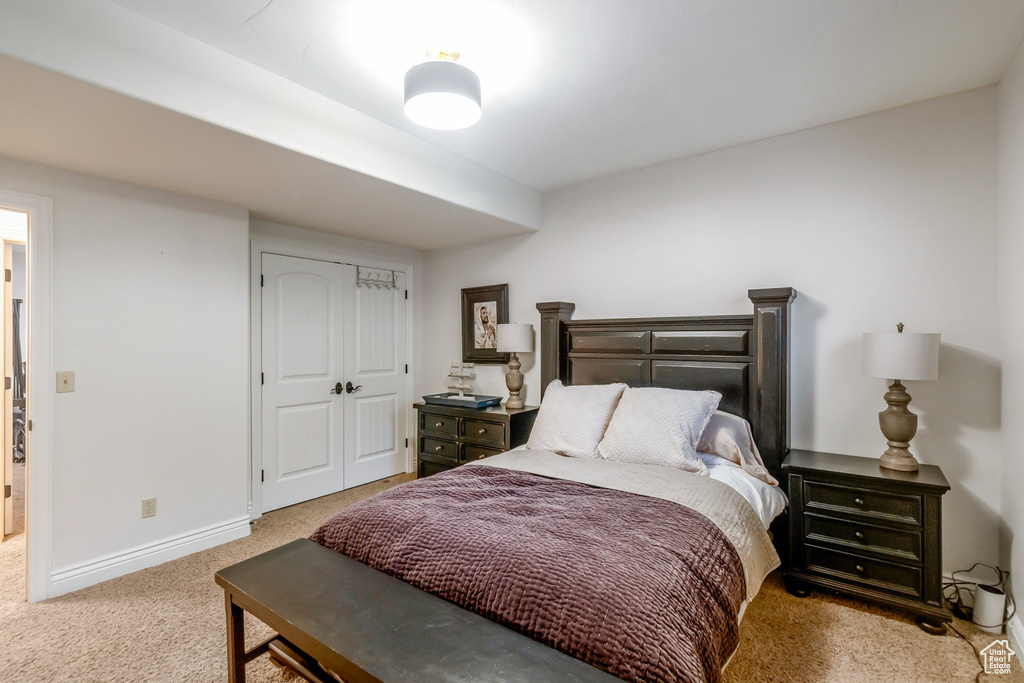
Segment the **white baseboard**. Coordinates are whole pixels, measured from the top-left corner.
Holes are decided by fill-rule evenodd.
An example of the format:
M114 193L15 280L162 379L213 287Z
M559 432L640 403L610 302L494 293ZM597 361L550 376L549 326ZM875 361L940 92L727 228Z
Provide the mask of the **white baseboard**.
M1016 653L1024 653L1024 626L1024 622L1019 614L1010 619L1006 627L1006 632L1010 642L1010 646ZM1022 655L1018 654L1018 658Z
M126 551L54 572L51 576L49 597L54 597L156 565L247 536L250 532L249 516L245 515L231 520Z

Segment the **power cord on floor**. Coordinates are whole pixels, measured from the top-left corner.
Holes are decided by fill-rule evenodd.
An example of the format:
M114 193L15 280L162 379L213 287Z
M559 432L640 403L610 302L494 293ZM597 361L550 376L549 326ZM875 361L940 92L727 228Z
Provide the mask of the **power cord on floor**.
M953 631L971 647L975 654L979 664L981 667L975 678L975 683L980 683L980 677L984 672L984 665L982 661L982 656L980 651L969 638L958 629L956 627L952 622L948 625Z
M993 584L986 584L1001 589L1006 596L1010 608L1008 614L1001 624L985 625L979 625L988 628L1004 628L1016 613L1016 604L1007 582L1009 572L1002 570L999 566L993 567L978 561L967 570L957 570L951 573L951 581L943 584L943 594L953 613L957 618L967 621L972 621L973 609L964 605L962 591L968 592L974 599L975 593L969 586L978 585L978 581L964 581L957 578L958 574L970 573L979 566L992 570L997 575L997 582ZM975 678L976 683L980 682L980 677L984 672L984 662L980 651L970 639L950 622L949 627L961 638L968 643L974 652L981 668ZM951 588L953 593L948 593Z
M1014 616L1016 611L1015 601L1006 580L1010 573L997 566L995 567L977 561L970 569L952 571L951 576L951 581L943 584L943 594L954 615L966 621L972 621L973 609L964 605L963 592L970 594L973 600L975 593L970 587L979 583L978 581L967 581L957 578L957 575L971 572L978 567L983 567L992 571L996 575L997 579L996 583L986 584L999 589L1006 595L1009 611L1005 619L999 624L984 624L979 626L986 628L1004 628ZM948 593L951 588L954 594Z

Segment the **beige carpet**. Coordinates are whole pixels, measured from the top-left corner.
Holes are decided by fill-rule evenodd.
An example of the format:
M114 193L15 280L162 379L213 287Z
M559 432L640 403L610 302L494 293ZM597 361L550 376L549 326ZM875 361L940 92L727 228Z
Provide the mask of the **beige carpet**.
M334 511L409 478L408 474L268 514L256 522L249 537L40 604L29 605L23 601L24 536L16 537L0 545L0 682L64 681L222 681L226 677L223 594L212 581L215 570L308 534ZM980 668L969 645L952 634L942 637L927 636L905 617L818 593L802 600L786 594L777 578L771 577L748 610L741 627L742 644L726 672L725 681L943 681L972 680ZM248 666L249 681L295 681L294 677L272 666L264 656ZM253 620L246 622L250 645L270 633ZM1019 666L1012 676L983 676L981 680L1024 681ZM978 643L986 646L993 638L981 633Z

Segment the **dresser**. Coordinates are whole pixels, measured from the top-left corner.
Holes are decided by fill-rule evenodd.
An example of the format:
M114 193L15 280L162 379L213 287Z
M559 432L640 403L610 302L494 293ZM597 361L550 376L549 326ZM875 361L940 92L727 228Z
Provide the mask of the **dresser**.
M941 567L941 498L950 487L939 467L922 464L918 472L904 472L880 468L878 459L792 449L782 466L787 479L790 502L789 567L785 574L786 587L793 595L806 596L810 587L820 587L915 614L920 627L930 633L943 634L951 616L943 601Z
M418 476L423 477L453 468L470 461L482 459L511 449L526 443L540 408L527 406L521 409L507 409L504 405L478 409L417 403L417 432Z

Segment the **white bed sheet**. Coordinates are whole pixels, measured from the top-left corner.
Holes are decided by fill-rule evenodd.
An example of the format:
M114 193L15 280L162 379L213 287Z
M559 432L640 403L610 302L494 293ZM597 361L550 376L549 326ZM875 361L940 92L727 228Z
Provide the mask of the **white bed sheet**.
M772 486L750 475L739 466L718 456L704 453L697 453L708 469L708 476L728 485L740 494L754 508L766 531L771 523L788 506L788 500L784 492L777 486Z
M751 505L765 529L768 530L772 522L788 505L788 499L779 487L769 485L744 471L737 465L718 456L698 452L698 455L707 467L709 476L731 487ZM511 450L526 450L526 446L522 445Z

